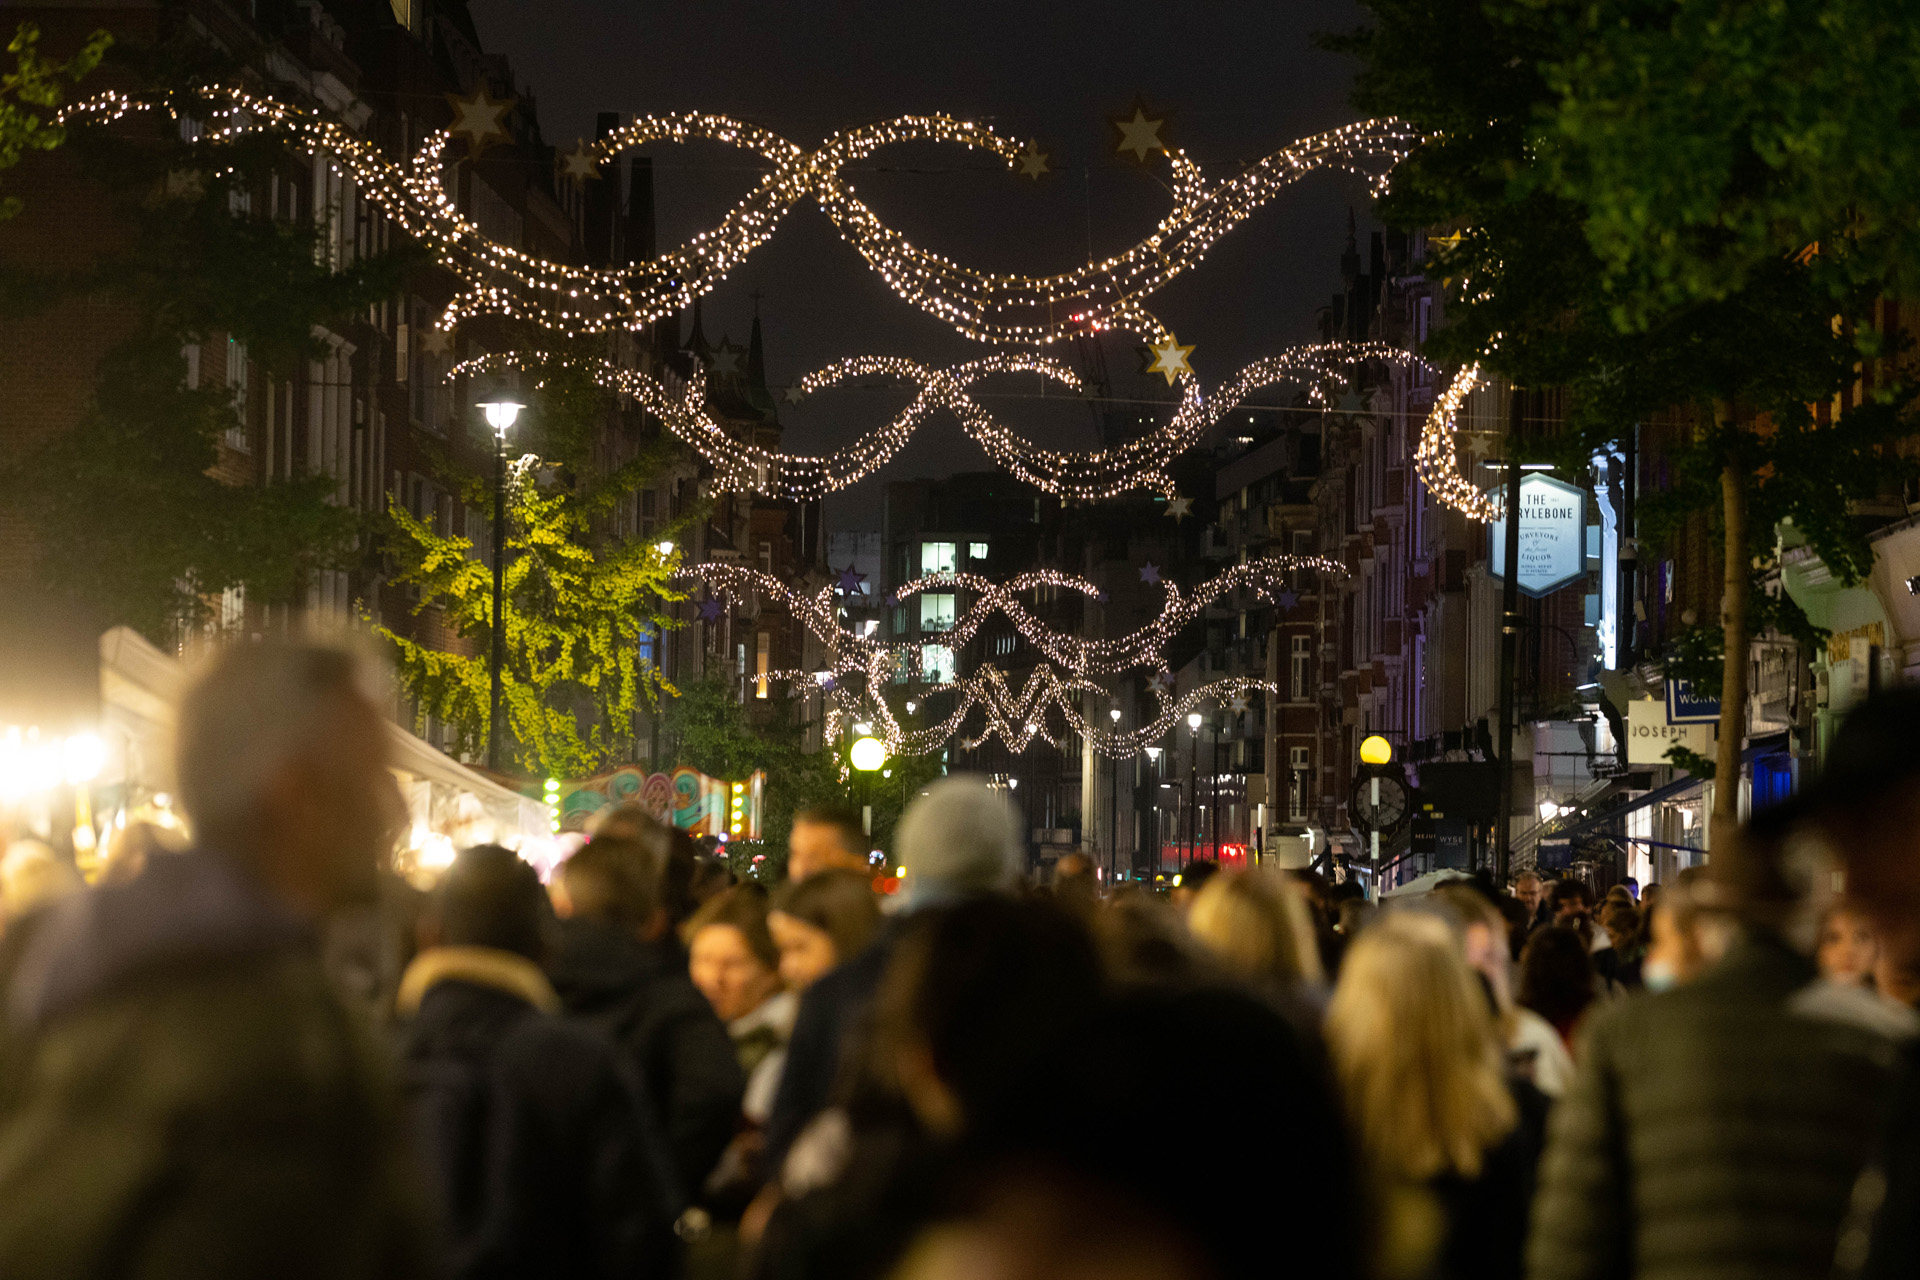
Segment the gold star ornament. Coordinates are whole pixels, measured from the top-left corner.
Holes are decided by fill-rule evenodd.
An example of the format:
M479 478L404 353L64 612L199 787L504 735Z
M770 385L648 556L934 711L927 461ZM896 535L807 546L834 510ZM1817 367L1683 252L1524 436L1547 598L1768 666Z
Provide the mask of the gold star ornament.
M449 128L451 135L467 139L469 155L478 155L489 145L511 141L511 134L504 124L504 116L517 101L511 98L499 99L492 96L483 83L471 98L450 94L446 96L454 111L454 119Z
M1049 154L1039 149L1037 140L1031 140L1023 151L1018 154L1016 161L1019 174L1037 180L1050 171Z
M1166 514L1178 522L1191 515L1193 501L1190 497L1182 496L1176 496L1169 501Z
M1142 101L1137 98L1130 117L1112 117L1111 122L1121 135L1115 149L1121 154L1133 154L1138 162L1144 164L1152 154L1168 150L1160 135L1166 123L1164 116L1157 118L1150 117Z
M599 158L583 139L578 139L575 150L564 155L563 160L563 171L565 176L577 182L584 182L597 179L601 176L599 170Z
M1192 375L1193 371L1188 358L1194 347L1190 345L1179 345L1175 336L1169 333L1163 343L1149 344L1148 349L1153 357L1147 368L1147 373L1160 373L1170 386L1182 375Z

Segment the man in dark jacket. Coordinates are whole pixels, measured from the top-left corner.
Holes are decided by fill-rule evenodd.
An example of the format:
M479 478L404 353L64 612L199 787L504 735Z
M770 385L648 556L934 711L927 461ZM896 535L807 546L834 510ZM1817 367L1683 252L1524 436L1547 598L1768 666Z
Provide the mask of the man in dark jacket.
M404 811L386 762L390 732L353 657L321 646L247 645L224 651L181 704L175 757L180 797L198 832L198 851L155 858L137 880L73 897L10 937L0 1055L0 1276L250 1277L408 1277L427 1273L430 1241L378 1047L335 998L321 971L315 925L328 910L370 897Z
M1614 1002L1591 1019L1574 1083L1554 1110L1529 1251L1532 1280L1678 1280L1731 1275L1817 1280L1828 1275L1856 1176L1872 1151L1892 1082L1897 1040L1911 1022L1867 993L1820 984L1809 956L1819 912L1815 892L1825 878L1786 854L1795 847L1768 814L1768 830L1747 829L1736 848L1715 853L1714 888L1743 921L1741 935L1722 959L1700 977L1664 993Z
M601 1277L662 1275L671 1269L675 1246L671 1225L682 1207L674 1171L637 1078L618 1050L591 1029L557 1016L561 1003L534 958L545 951L546 899L534 869L504 848L484 846L462 852L437 890L422 931L428 945L410 966L399 987L399 1012L410 1019L404 1038L404 1083L418 1146L436 1185L450 1277Z
M667 853L666 832L657 828L634 839L598 835L560 867L555 902L563 912L556 949L547 968L567 1013L588 1023L626 1051L641 1076L684 1188L700 1188L737 1130L745 1082L726 1029L688 976L685 956L669 930L662 892Z

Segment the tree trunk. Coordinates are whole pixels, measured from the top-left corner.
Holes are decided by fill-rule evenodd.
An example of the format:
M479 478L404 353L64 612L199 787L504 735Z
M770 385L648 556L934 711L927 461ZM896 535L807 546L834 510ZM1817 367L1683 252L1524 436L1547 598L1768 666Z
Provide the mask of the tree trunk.
M1747 477L1736 456L1725 463L1721 477L1725 539L1722 617L1725 647L1716 756L1714 805L1709 821L1710 848L1716 857L1728 852L1737 826L1749 664L1748 567L1750 559L1746 493ZM1725 405L1716 405L1716 415L1725 427L1729 414Z

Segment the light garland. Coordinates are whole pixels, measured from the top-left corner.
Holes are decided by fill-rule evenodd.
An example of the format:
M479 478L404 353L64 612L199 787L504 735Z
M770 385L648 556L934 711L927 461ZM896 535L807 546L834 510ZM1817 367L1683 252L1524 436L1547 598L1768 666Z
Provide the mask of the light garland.
M1458 469L1457 416L1468 395L1480 385L1481 364L1477 361L1459 370L1435 401L1424 424L1416 450L1415 465L1421 479L1439 502L1471 519L1487 522L1499 520L1502 505L1473 483Z
M442 313L443 329L481 313L507 315L575 335L639 328L677 313L710 291L771 234L788 211L810 195L843 235L899 296L975 340L1043 345L1077 334L1140 326L1139 301L1203 260L1215 242L1299 178L1325 168L1357 173L1380 193L1394 164L1410 152L1420 135L1399 120L1366 121L1305 138L1218 182L1209 182L1183 151L1169 151L1174 207L1140 243L1112 257L1047 277L978 272L916 246L882 222L858 196L842 170L885 146L918 141L944 142L992 152L1013 168L1020 166L1024 146L983 124L938 116L908 116L835 133L812 153L764 129L721 115L693 112L642 118L588 148L598 164L645 143L712 140L749 150L772 164L758 186L713 228L645 262L593 269L559 263L492 241L460 213L441 181L449 130L430 133L404 168L337 123L264 95L224 86L200 92L212 120L205 137L222 142L245 132L271 130L351 174L363 195L433 253L465 286ZM103 123L154 104L111 92L68 106L55 117L62 123ZM168 97L165 108L177 115L181 104Z
M1147 434L1103 452L1069 452L1043 448L998 421L969 394L975 383L1000 374L1034 373L1078 391L1082 385L1070 369L1032 354L989 357L937 370L903 358L867 356L840 361L803 379L798 388L809 395L857 377L887 377L920 384L918 395L890 421L846 448L821 456L783 454L736 439L706 408L704 369L677 389L647 374L600 360L583 365L601 385L633 397L713 466L720 489L807 501L858 483L888 462L934 412L946 409L998 464L1039 489L1069 499L1103 501L1140 488L1172 498L1171 463L1256 393L1278 384L1300 384L1314 404L1327 405L1326 385L1348 381L1368 360L1430 370L1422 357L1381 343L1331 343L1296 348L1247 366L1207 397L1190 371L1182 376L1181 396L1170 419ZM512 352L476 357L449 370L448 379L483 370L530 367L530 358Z
M795 694L817 687L826 695L826 735L832 740L845 724L868 723L892 753L922 754L954 739L970 749L998 736L1014 751L1025 751L1036 738L1059 745L1060 735L1077 734L1106 756L1129 756L1163 737L1195 706L1209 702L1225 705L1252 692L1278 692L1270 681L1230 676L1201 685L1178 698L1170 697L1161 678L1148 683L1160 706L1151 722L1123 731L1085 719L1075 703L1086 696L1109 700L1112 694L1088 677L1147 667L1163 671L1166 640L1224 594L1241 589L1273 593L1282 574L1308 570L1345 576L1339 564L1321 557L1280 556L1231 568L1184 596L1170 583L1161 616L1138 631L1114 641L1089 642L1046 628L1017 602L1016 593L1043 587L1065 588L1098 598L1098 588L1086 580L1053 571L1034 571L999 585L969 574L929 575L901 589L895 599L947 585L983 595L939 640L947 648L967 643L992 613L1003 613L1043 656L1018 690L998 667L984 663L962 679L934 684L925 694L955 693L955 708L938 723L910 731L902 727L880 690L894 679L905 661L919 659L920 644L890 643L858 635L840 624L835 583L801 593L760 569L725 561L683 566L680 576L704 582L714 605L722 595L772 599L821 642L826 662L818 671L776 670L755 677L787 684ZM985 726L977 736L961 737L972 711L979 709Z

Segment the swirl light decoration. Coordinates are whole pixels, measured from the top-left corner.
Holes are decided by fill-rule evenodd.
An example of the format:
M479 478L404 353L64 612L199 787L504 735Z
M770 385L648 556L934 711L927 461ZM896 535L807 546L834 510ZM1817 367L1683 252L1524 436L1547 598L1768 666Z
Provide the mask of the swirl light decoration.
M766 672L766 680L788 684L796 694L812 686L827 692L827 736L852 723L868 723L892 752L923 753L955 739L970 748L996 737L1022 752L1037 738L1058 746L1065 734L1079 735L1106 756L1129 756L1164 737L1193 707L1275 689L1271 682L1243 677L1217 678L1174 698L1157 680L1150 685L1160 706L1150 722L1122 731L1082 716L1079 703L1090 698L1106 703L1112 695L1090 677L1144 668L1163 671L1165 641L1221 596L1238 589L1274 594L1287 573L1306 571L1345 575L1340 565L1320 557L1284 556L1233 567L1184 596L1175 585L1163 582L1168 597L1159 616L1138 631L1114 641L1087 641L1047 628L1018 603L1016 592L1052 586L1099 598L1098 587L1084 579L1053 571L1028 572L1002 585L964 574L930 575L902 589L896 599L942 586L981 591L981 596L940 639L954 645L967 643L993 613L1004 614L1044 657L1017 690L1001 669L986 663L959 680L934 685L923 694L954 693L954 709L939 722L908 731L880 692L908 662L918 664L919 645L885 642L856 635L840 623L833 585L802 593L757 568L725 561L684 566L681 576L704 583L713 595L773 599L821 642L826 661L818 671L787 670ZM984 726L977 736L962 737L972 711L981 711Z
M646 143L712 140L749 150L772 166L759 183L717 226L645 262L600 268L577 267L531 255L489 239L457 209L441 182L449 131L429 134L404 168L338 123L267 96L224 86L203 90L199 100L211 116L206 136L217 142L251 131L272 131L351 174L361 191L465 282L442 316L443 329L480 314L508 315L573 335L638 328L679 312L712 289L768 238L791 208L811 196L846 239L899 296L975 340L1041 345L1074 335L1137 322L1138 302L1205 258L1213 243L1305 174L1328 168L1360 174L1379 193L1393 167L1419 141L1416 131L1396 120L1366 121L1305 138L1216 183L1181 151L1171 151L1173 208L1142 241L1120 254L1048 277L979 272L920 248L883 223L857 195L843 170L888 145L932 140L992 152L1014 168L1024 145L980 123L939 116L906 116L836 133L811 152L764 129L721 115L691 112L643 118L591 145L595 164ZM148 102L109 92L77 103L57 113L62 124L96 123L158 105L177 115L180 101Z
M1168 468L1175 458L1200 442L1215 425L1261 390L1280 384L1303 384L1311 401L1326 405L1328 385L1345 383L1367 361L1427 369L1421 357L1381 343L1332 343L1295 348L1249 365L1207 397L1191 373L1180 374L1181 395L1169 420L1141 437L1103 452L1071 452L1043 448L1000 422L970 395L971 388L988 376L1031 372L1078 391L1082 385L1070 369L1032 354L988 357L939 370L896 357L863 356L844 360L807 376L799 386L810 395L859 377L887 377L920 384L917 396L890 421L843 449L821 456L782 454L738 440L707 410L702 369L677 390L645 373L598 361L588 369L603 386L630 395L713 465L720 487L732 493L754 492L782 498L813 499L857 483L886 463L932 415L944 408L999 465L1041 490L1071 499L1100 500L1141 488L1170 497L1175 490ZM456 367L447 376L529 365L525 356L507 353L477 357Z

